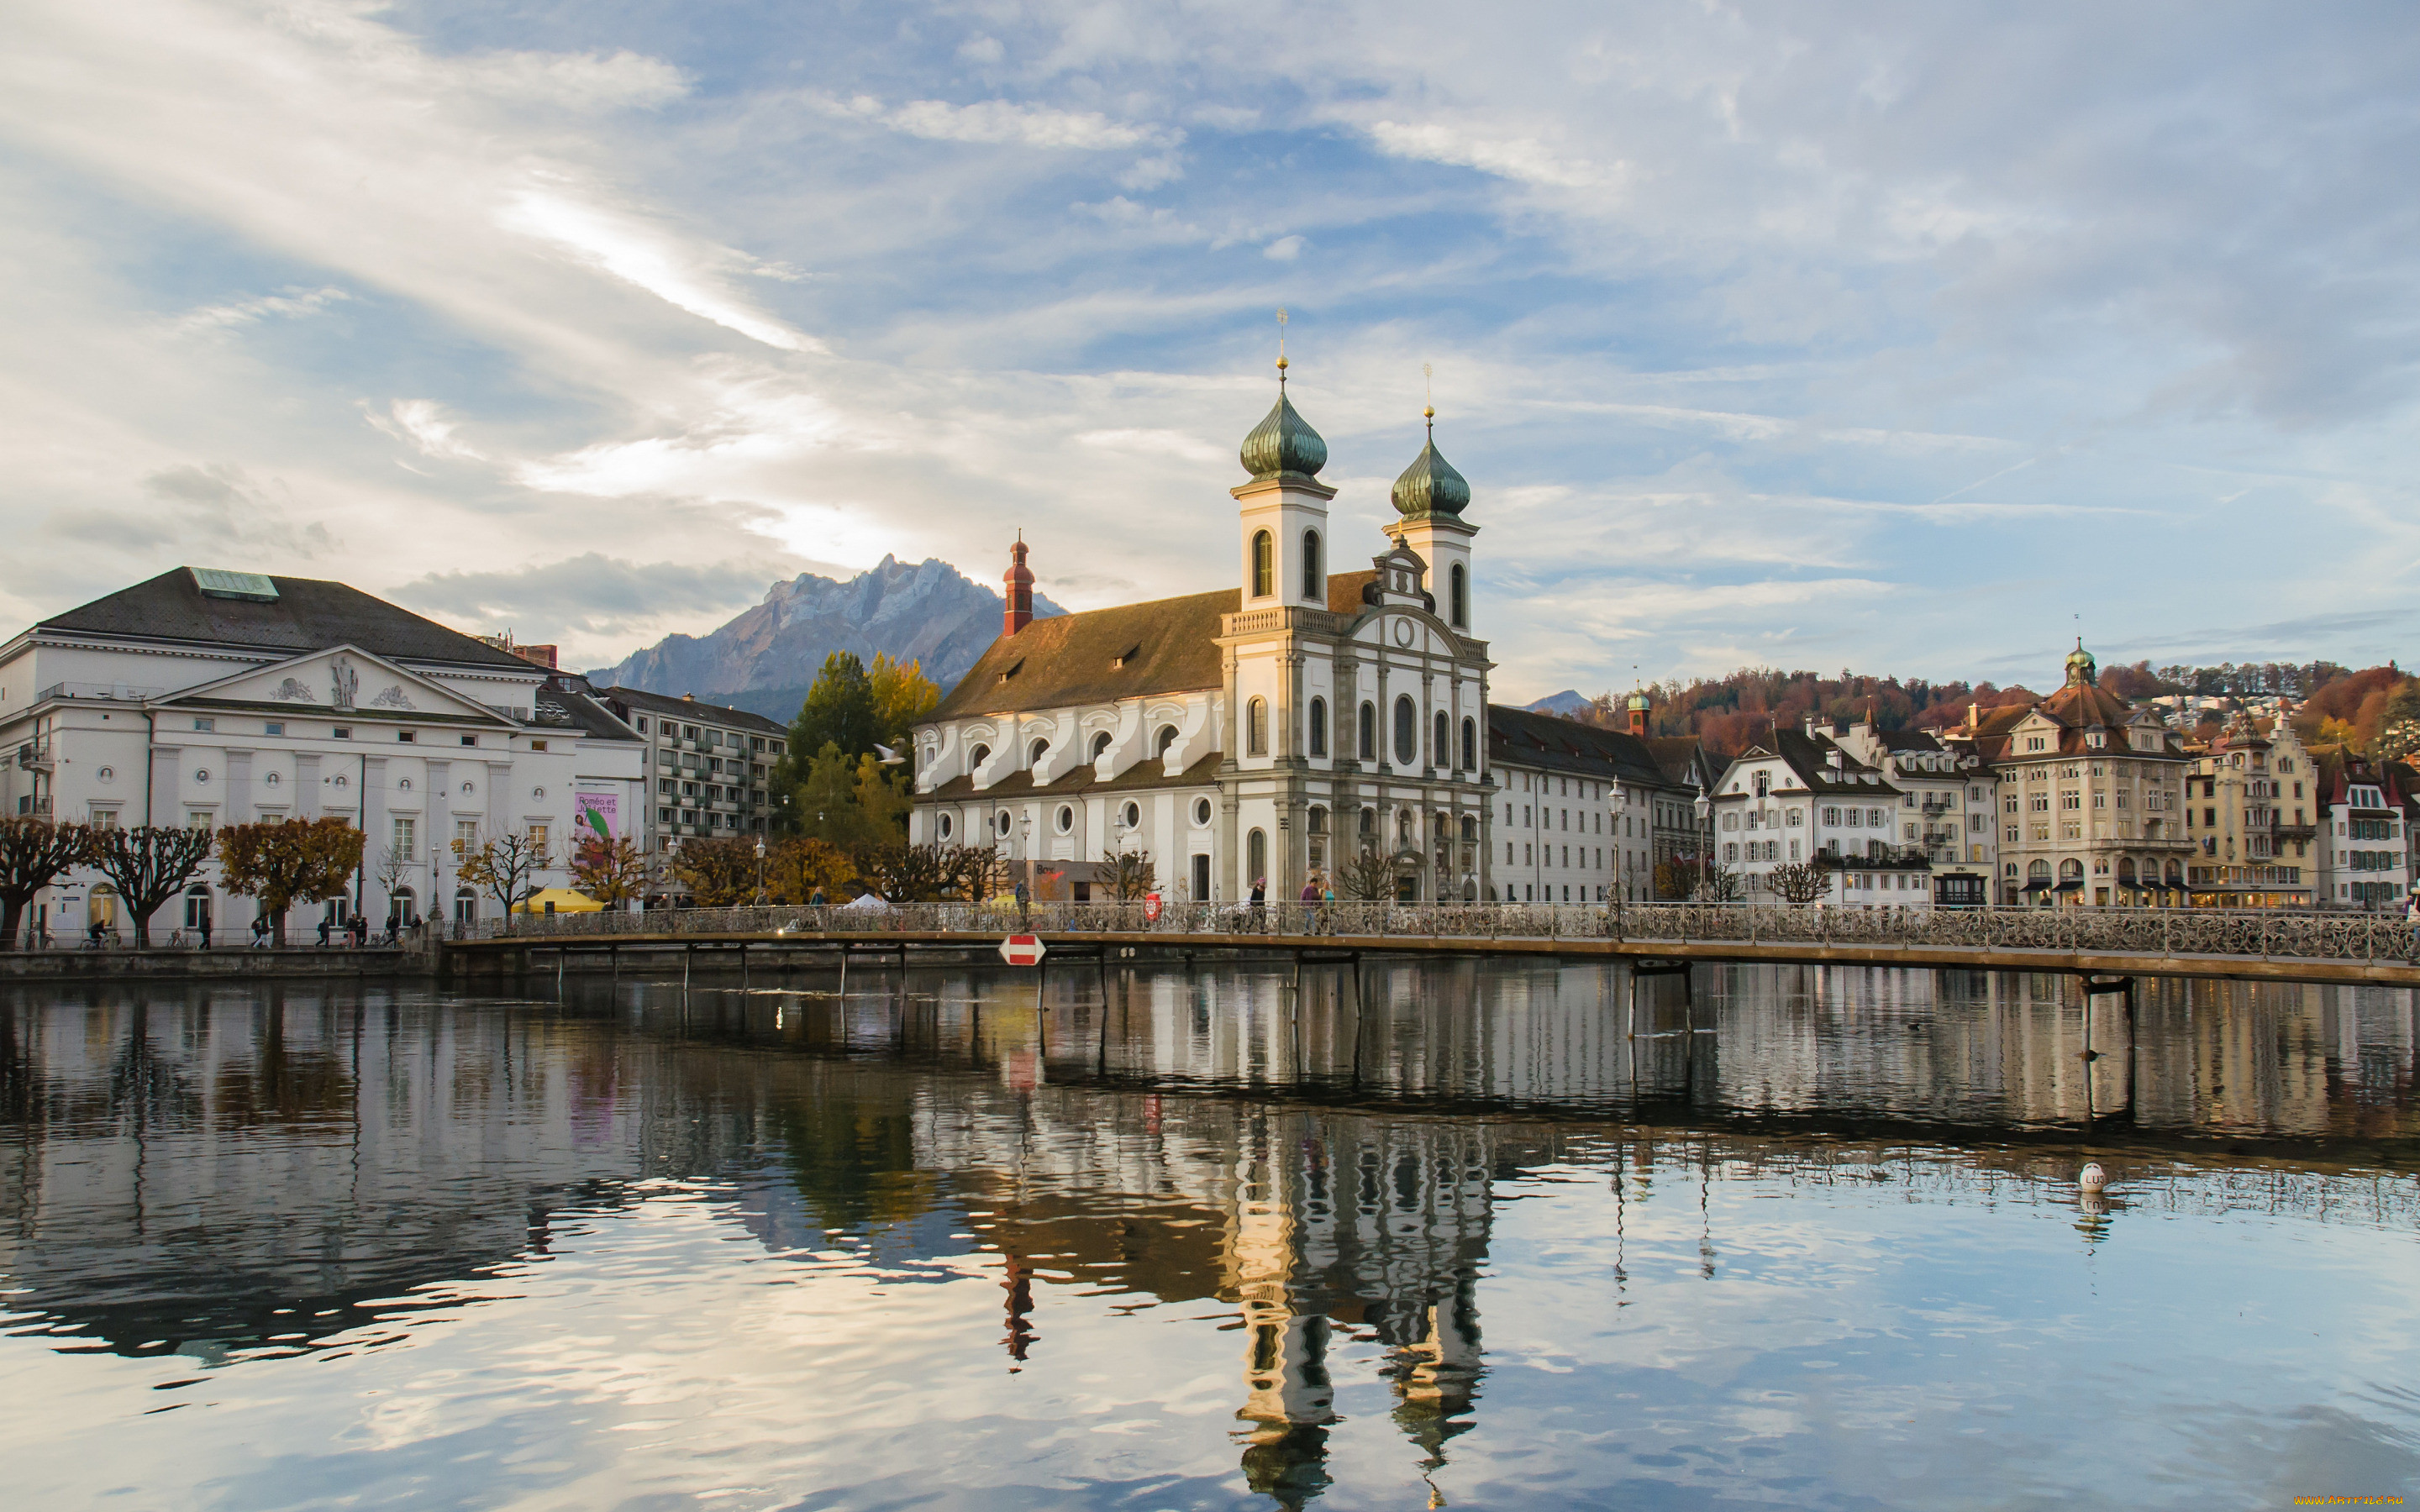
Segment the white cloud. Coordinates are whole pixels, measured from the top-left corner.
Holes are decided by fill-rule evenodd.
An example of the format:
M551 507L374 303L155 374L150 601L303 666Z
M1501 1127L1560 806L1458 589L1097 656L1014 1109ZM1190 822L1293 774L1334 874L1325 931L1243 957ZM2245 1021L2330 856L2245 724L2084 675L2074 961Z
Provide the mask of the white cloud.
M771 347L789 351L822 350L824 346L746 306L699 266L698 250L635 220L555 193L534 191L520 194L498 214L500 225L564 248L596 268L694 315Z
M424 455L440 460L485 461L484 454L457 438L458 424L441 406L430 400L393 400L386 415L369 412L366 417L373 426L417 448Z
M191 309L170 322L171 329L182 332L206 332L250 325L269 316L298 318L318 314L334 304L352 298L344 289L331 285L313 290L288 289L279 294Z
M1300 234L1284 236L1264 246L1263 256L1274 261L1292 262L1299 256L1305 239Z
M1394 156L1466 167L1524 183L1560 189L1618 188L1628 176L1626 165L1617 162L1602 166L1559 154L1531 137L1493 137L1472 128L1435 122L1407 123L1383 119L1370 122L1365 129L1373 142L1383 151Z
M937 100L916 100L890 108L872 96L855 95L845 100L821 96L810 97L813 103L830 115L871 122L908 135L930 140L989 144L1011 144L1054 149L1103 150L1171 147L1184 139L1180 131L1118 121L1095 111L1073 111L995 99L959 106Z

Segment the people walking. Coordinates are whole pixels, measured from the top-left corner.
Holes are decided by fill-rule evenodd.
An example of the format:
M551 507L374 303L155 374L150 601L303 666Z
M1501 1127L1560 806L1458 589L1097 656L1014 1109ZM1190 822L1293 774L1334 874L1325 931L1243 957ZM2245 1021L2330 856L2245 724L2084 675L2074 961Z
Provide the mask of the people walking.
M199 937L199 948L207 951L211 946L212 924L209 915L206 912L199 917L197 927Z
M1321 894L1317 874L1313 873L1306 879L1298 900L1304 906L1304 924L1309 933L1319 933L1321 922L1319 906Z
M333 916L324 915L317 928L318 945L323 949L329 947L334 922Z
M1028 928L1030 909L1030 891L1026 882L1021 879L1016 882L1014 890L1014 895L1018 914L1020 931Z
M251 925L252 948L256 949L268 948L269 922L265 916L256 915Z
M1266 933L1266 878L1254 878L1249 899L1250 912L1251 929L1253 933Z

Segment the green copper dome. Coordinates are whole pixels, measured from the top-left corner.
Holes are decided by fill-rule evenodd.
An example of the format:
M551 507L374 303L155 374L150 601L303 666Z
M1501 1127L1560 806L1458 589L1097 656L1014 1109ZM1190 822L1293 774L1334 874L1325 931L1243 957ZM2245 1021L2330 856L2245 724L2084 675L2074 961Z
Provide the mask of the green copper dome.
M1436 452L1432 435L1418 457L1397 479L1392 488L1392 501L1400 515L1408 520L1437 515L1459 517L1472 496L1466 480Z
M1249 433L1240 449L1240 461L1255 480L1286 473L1313 478L1328 459L1326 442L1292 407L1281 385L1279 400L1267 416Z

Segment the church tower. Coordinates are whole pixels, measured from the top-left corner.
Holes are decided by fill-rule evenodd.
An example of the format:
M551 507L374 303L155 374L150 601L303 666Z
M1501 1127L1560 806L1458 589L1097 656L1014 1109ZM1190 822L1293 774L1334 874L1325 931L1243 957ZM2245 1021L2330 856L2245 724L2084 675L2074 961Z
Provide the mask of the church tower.
M1278 360L1280 393L1274 409L1245 439L1238 455L1251 480L1230 490L1240 505L1242 612L1298 606L1326 609L1328 565L1327 506L1336 490L1319 483L1315 475L1327 460L1326 443L1294 409L1286 393L1287 360L1281 353Z
M1394 483L1391 499L1400 517L1387 526L1388 533L1400 545L1416 552L1428 566L1427 589L1435 599L1435 611L1461 635L1472 636L1475 615L1470 540L1478 532L1461 517L1472 496L1466 480L1439 455L1434 443L1434 406L1422 410L1429 431L1422 452Z

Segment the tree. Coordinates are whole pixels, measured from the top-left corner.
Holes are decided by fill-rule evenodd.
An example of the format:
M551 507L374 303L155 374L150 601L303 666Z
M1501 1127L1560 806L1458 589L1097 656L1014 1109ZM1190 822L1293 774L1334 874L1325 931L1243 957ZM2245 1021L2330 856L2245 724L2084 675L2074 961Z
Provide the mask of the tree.
M610 906L641 895L646 881L648 869L644 854L628 838L613 839L593 833L581 836L568 860L574 886L590 899Z
M894 662L886 654L877 654L867 674L874 706L876 740L904 753L908 749L914 726L928 717L940 701L941 689L921 671L921 661Z
M1096 874L1114 901L1124 903L1138 901L1146 896L1156 885L1156 867L1147 850L1105 851L1101 866Z
M855 757L872 749L877 735L875 687L860 658L853 652L838 651L830 654L791 725L785 754L792 757L819 752L828 743L835 746L853 763Z
M1695 863L1676 857L1668 857L1656 863L1653 872L1654 895L1660 901L1682 901L1690 897L1697 884L1698 871Z
M863 821L865 816L857 800L858 759L842 750L836 742L827 741L803 761L797 784L789 793L787 810L783 819L788 831L852 849L878 838ZM785 765L799 754L795 745L784 758Z
M389 917L399 928L404 922L396 894L417 879L418 864L396 846L389 845L381 853L380 865L374 875L388 902Z
M2372 744L2372 753L2382 760L2402 760L2420 750L2420 682L2405 683L2390 694L2381 712L2378 733Z
M701 907L729 907L745 903L756 894L757 860L753 842L736 837L716 837L685 841L676 857L675 872Z
M890 843L904 841L913 800L908 779L894 769L886 767L870 752L860 758L851 795L858 811L856 823L866 839L875 843Z
M11 817L0 820L0 949L15 949L25 910L37 893L70 867L84 863L91 854L90 831L84 825L55 824L41 818Z
M210 852L213 836L206 829L143 827L91 830L88 862L109 878L132 917L136 946L147 946L149 918L163 903L178 895Z
M1703 868L1698 879L1697 902L1726 903L1738 901L1743 891L1743 880L1739 873L1717 863L1711 863Z
M1830 872L1811 862L1791 862L1776 868L1766 876L1767 886L1787 903L1803 906L1825 898L1831 889Z
M954 892L960 899L980 902L1008 889L1011 867L1005 853L998 847L984 845L954 845L939 848L943 892Z
M295 902L317 902L344 896L363 863L365 836L342 818L253 823L221 827L216 838L222 882L229 892L256 898L261 913L271 920L276 944L284 944L285 914Z
M512 932L514 911L537 892L535 874L552 864L548 847L524 833L505 833L473 848L458 840L452 843L459 861L457 873L462 883L480 889L498 900L504 908L507 933Z
M768 889L779 899L791 903L807 903L820 889L828 901L846 898L860 872L848 853L826 841L794 837L778 842L768 855L766 873Z
M1373 849L1366 847L1336 868L1336 887L1341 897L1351 901L1376 902L1392 898L1395 890L1394 868L1390 860Z

